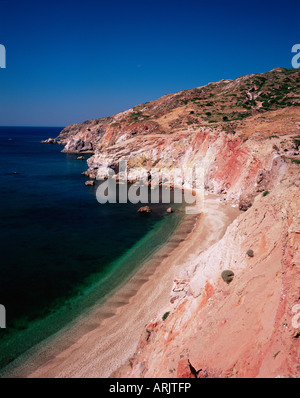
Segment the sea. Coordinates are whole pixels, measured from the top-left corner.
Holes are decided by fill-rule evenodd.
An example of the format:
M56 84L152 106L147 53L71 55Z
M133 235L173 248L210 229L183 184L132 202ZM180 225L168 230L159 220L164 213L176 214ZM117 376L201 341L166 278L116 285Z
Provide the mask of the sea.
M165 212L170 204L159 203L150 205L152 210L150 216L137 213L141 203L113 203L100 204L96 198L97 181L96 186L85 186L86 177L81 174L87 167L86 159L92 155L84 154L85 160L77 160L78 155L61 153L63 146L40 143L46 138L58 136L63 127L0 127L0 302L6 309L6 328L0 329L0 369L4 369L21 355L60 330L97 303L101 304L109 294L127 282L133 274L145 264L150 257L170 239L184 217L181 204L173 204L174 213Z

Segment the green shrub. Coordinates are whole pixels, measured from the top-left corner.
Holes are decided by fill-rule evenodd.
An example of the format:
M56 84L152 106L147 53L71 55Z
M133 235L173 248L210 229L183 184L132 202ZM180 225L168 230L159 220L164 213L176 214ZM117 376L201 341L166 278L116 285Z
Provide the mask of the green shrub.
M222 279L228 284L232 281L234 276L234 272L230 270L224 270L221 274Z
M292 162L298 164L300 164L300 159L292 159Z
M162 320L166 320L170 313L169 311L167 312L162 316Z
M263 108L268 109L269 108L269 104L267 100L263 102L262 105Z
M300 139L296 138L295 137L294 142L295 145L298 149L300 145Z
M246 254L250 257L254 257L254 253L252 249L249 249Z
M269 194L269 191L267 190L263 192L262 195L264 197Z

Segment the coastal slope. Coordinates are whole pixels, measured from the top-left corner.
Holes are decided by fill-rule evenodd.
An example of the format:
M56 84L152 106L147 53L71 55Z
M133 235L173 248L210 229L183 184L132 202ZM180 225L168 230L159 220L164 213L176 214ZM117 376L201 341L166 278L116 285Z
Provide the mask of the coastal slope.
M162 309L145 328L135 354L116 376L127 377L195 377L194 370L201 370L196 377L300 377L300 324L296 309L300 306L300 255L300 232L299 165L293 165L272 192L265 196L261 194L256 197L251 208L236 219L228 228L223 238L203 252L193 261L187 262L183 272L177 275L171 292L169 305ZM228 285L221 277L222 270L234 271L234 278Z

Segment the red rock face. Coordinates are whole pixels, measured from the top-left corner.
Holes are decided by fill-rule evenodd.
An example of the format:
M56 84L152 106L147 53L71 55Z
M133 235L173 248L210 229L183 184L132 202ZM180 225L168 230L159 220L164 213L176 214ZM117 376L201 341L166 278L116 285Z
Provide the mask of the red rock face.
M238 140L228 141L224 142L224 147L217 153L216 157L218 160L218 166L213 174L214 174L214 179L224 186L234 186L240 178L243 167L247 161L249 156L249 149L241 146L241 142L237 139Z
M182 359L178 362L177 369L177 377L180 378L196 378L195 374L192 373L190 367L190 365L187 359Z
M195 131L191 133L187 131L164 135L158 134L137 135L131 136L127 130L121 130L117 134L110 129L102 136L101 143L92 143L96 148L95 155L88 160L89 172L94 173L103 166L108 167L116 165L121 160L128 160L129 168L142 166L151 173L152 167L160 169L174 167L182 169L192 164L202 166L205 170L205 183L209 191L221 194L226 198L237 202L245 211L252 203L253 199L257 193L267 189L276 183L276 173L281 174L281 166L275 163L281 162L284 154L284 144L279 150L275 150L270 139L264 139L256 136L243 140L241 136L236 137L217 129L210 129L201 128L202 131ZM270 172L275 174L269 179Z

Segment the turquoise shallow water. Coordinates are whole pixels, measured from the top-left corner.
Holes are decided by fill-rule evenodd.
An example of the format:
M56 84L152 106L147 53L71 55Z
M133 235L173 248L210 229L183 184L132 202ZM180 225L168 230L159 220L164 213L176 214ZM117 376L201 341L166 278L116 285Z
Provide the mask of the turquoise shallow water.
M96 187L86 187L84 183L85 179L81 174L87 167L85 161L78 161L76 155L61 154L61 146L40 144L41 139L57 136L61 128L0 128L0 204L1 235L0 288L0 303L5 305L7 314L7 329L0 329L0 368L17 358L21 354L41 341L59 330L123 283L148 259L151 254L166 242L179 224L183 216L181 210L170 215L166 213L167 204L151 205L153 211L150 216L142 216L136 213L140 204L110 204L100 205L96 200L95 193Z

